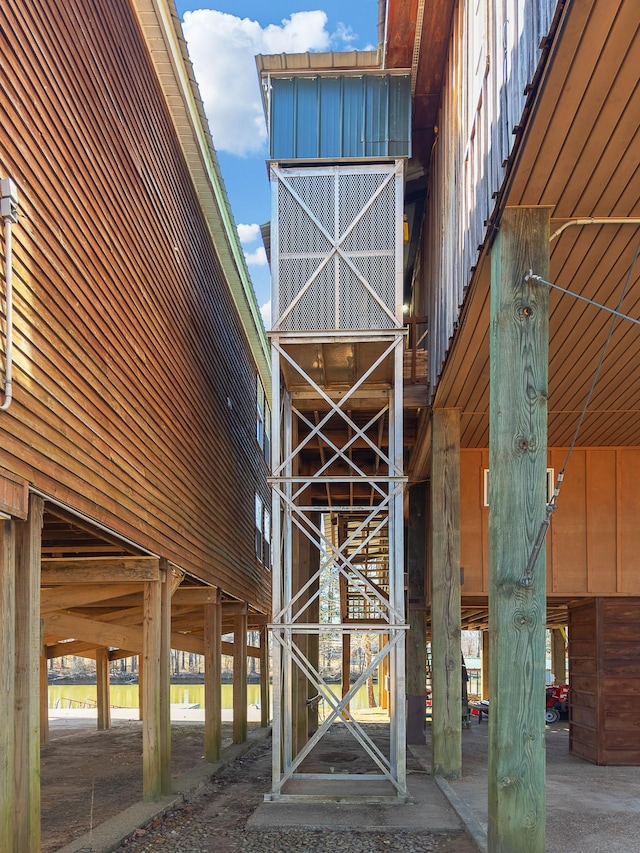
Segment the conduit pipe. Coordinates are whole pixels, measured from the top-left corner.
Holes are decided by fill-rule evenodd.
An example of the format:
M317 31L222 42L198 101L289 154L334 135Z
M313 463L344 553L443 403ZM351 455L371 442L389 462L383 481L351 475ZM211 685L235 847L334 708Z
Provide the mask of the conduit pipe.
M612 218L601 217L597 218L580 218L568 221L558 228L550 237L551 242L560 235L563 231L572 226L599 225L640 225L640 217Z
M13 316L12 269L12 226L17 220L17 192L14 182L10 179L1 179L0 184L0 211L4 224L5 272L5 316L6 326L4 401L0 407L0 411L6 411L11 404L13 395L12 390L13 340Z

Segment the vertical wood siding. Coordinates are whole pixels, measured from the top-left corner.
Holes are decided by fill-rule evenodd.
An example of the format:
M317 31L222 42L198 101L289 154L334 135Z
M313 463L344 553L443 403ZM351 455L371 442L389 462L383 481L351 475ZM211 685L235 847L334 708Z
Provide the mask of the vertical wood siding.
M631 448L575 448L571 457L547 538L547 588L549 597L631 595L640 595L640 529L637 522L640 512L637 484L640 474L640 450ZM484 506L484 472L488 467L488 450L462 450L461 455L461 563L464 567L463 595L483 595L488 593L488 507ZM548 463L556 478L565 461L566 450L555 448L549 451Z
M234 309L139 29L127 0L24 0L0 7L0 173L15 180L20 196L20 219L14 227L14 403L9 411L0 415L0 465L202 578L263 607L266 578L254 555L254 494L265 489L266 466L255 438L256 374L244 331ZM4 304L0 300L0 323L4 329Z
M505 0L495 3L484 0L460 0L454 14L450 47L444 79L438 136L433 150L428 210L425 273L430 323L428 363L432 390L437 383L465 294L487 232L487 225L504 177L504 165L511 152L515 138L514 129L520 122L525 102L525 87L531 82L540 57L539 42L548 31L557 5L556 0Z

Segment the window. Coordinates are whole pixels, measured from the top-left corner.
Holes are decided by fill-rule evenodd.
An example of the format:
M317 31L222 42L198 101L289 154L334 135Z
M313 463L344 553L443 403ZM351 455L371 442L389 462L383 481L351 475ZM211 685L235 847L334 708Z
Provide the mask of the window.
M271 564L271 516L261 497L256 492L255 499L255 551L257 559L269 569Z
M264 388L261 381L260 376L257 376L256 409L256 439L263 452L265 458L269 463L270 459L271 433L271 415Z

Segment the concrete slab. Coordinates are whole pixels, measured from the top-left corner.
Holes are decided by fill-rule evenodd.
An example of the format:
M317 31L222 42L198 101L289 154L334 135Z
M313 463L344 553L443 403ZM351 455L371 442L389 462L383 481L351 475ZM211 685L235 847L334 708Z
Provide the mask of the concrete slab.
M410 830L427 830L431 832L449 832L463 830L463 824L436 785L431 777L421 771L409 772L408 787L414 803L373 804L294 802L265 802L256 810L248 821L247 828L253 830L282 827L306 827L316 829L372 831L387 828Z
M397 798L395 787L385 778L371 780L359 779L360 775L380 772L374 761L343 724L336 721L301 764L300 772L308 774L328 774L331 779L291 779L283 787L282 793L287 797L322 797L332 802L289 799L269 801L258 807L248 822L248 829L255 830L278 827L305 827L318 829L371 831L386 828L438 831L462 831L463 824L432 778L428 767L410 754L407 758L407 787L412 803ZM367 733L383 755L388 755L389 727L380 714L369 714L371 721L367 726ZM391 802L375 802L376 797L386 797ZM339 802L356 798L358 802Z

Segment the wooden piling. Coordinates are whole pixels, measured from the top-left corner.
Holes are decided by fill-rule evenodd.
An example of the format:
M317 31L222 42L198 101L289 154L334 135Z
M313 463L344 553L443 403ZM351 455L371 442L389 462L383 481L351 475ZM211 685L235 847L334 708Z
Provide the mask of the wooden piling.
M545 748L544 737L546 578L545 550L542 546L534 566L527 568L546 513L548 326L548 285L524 279L530 270L548 280L549 274L549 210L545 208L506 208L491 255L489 508L489 620L490 642L489 789L489 850L541 853L545 850Z

